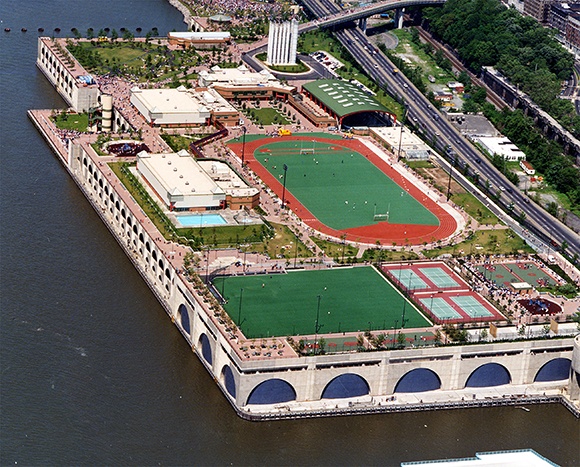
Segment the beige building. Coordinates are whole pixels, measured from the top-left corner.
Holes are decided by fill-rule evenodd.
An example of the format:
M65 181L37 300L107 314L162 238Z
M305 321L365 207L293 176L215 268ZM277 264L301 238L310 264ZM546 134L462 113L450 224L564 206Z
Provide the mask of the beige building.
M205 87L210 87L214 89L227 99L269 99L273 97L286 100L289 95L296 92L296 87L283 84L271 73L265 69L259 72L250 71L245 65L234 68L221 68L217 65L208 70L203 70L199 73L198 80L199 85Z
M135 86L131 91L131 102L151 125L166 127L179 127L211 125L218 122L226 126L238 125L239 119L239 112L213 89L201 88L193 90L181 86L176 89L141 89Z
M198 161L189 154L185 149L177 153L159 154L151 154L144 151L137 155L137 170L147 184L171 211L200 211L220 209L228 207L232 209L252 208L259 204L259 192L256 188L250 187L225 163L213 160Z

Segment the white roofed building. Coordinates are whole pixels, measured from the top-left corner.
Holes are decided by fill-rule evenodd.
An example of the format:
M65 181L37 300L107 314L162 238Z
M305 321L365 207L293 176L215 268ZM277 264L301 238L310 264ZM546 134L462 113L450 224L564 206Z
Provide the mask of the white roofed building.
M491 156L496 155L500 156L507 161L516 161L525 160L526 157L524 152L522 151L506 137L475 137L474 141L481 144L481 145Z
M198 79L199 86L210 87L214 89L227 99L269 99L273 97L284 99L289 95L296 92L296 87L287 85L282 83L271 73L265 69L259 72L255 72L250 70L244 65L234 68L221 68L217 65L208 70L203 70L199 72Z
M137 155L137 170L148 185L171 211L201 211L219 209L229 207L233 209L251 208L257 206L259 202L259 191L255 188L249 186L225 163L212 160L198 161L185 150L181 150L177 153L153 154L143 151Z
M218 93L212 89L201 89L191 90L181 86L176 89L141 89L135 86L131 91L131 102L150 124L158 126L169 127L201 126L214 124L218 121L225 126L237 125L239 118L239 112Z

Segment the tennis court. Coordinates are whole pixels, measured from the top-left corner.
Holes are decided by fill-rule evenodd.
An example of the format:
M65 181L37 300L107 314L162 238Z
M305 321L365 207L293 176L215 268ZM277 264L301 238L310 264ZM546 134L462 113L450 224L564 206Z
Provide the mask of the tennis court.
M451 300L465 312L469 317L474 318L489 317L494 315L485 307L484 303L479 302L474 296L463 296L451 297Z
M389 277L402 287L413 292L418 291L462 290L469 290L469 285L443 262L431 262L429 263L389 264L383 267L383 269Z
M400 268L397 272L397 278L400 283L405 285L406 290L410 290L429 289L430 287L410 268L406 269Z
M460 320L462 317L460 313L453 309L452 305L443 298L423 298L419 301L426 307L440 320Z
M416 293L412 296L420 305L424 312L438 323L457 323L497 321L505 320L504 316L478 294L472 291L440 291L438 292L424 292Z
M415 299L420 304L422 309L438 323L463 323L477 321L498 321L506 319L478 294L471 291L454 292L445 291L441 291L437 293L422 293L413 295Z
M454 288L460 285L445 271L439 267L430 267L428 268L421 268L421 272L438 288Z
M217 277L214 281L214 288L225 296L224 308L231 318L241 329L246 338L299 335L330 334L334 333L376 331L400 328L404 315L405 329L430 327L431 323L377 271L371 267L356 267L315 270L292 271L284 274L272 274ZM316 323L318 314L318 330Z

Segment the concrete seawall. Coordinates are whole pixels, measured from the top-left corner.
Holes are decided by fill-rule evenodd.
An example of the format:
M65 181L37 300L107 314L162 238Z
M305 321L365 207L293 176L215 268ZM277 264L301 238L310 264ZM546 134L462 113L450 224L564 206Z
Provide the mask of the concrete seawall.
M266 420L460 408L561 402L576 416L580 415L576 406L568 402L564 392L568 381L534 382L534 376L541 367L555 358L572 358L573 339L419 349L354 353L308 357L291 356L273 359L244 359L237 352L238 345L219 325L200 291L181 275L174 257L181 246L164 241L142 212L134 200L98 155L88 155L92 148L70 141L65 146L41 111L29 111L28 115L150 288L158 300L240 417L249 420ZM512 383L496 388L465 388L465 380L474 370L490 362L500 362L510 371ZM343 399L325 399L323 391L332 381L343 375L356 375L369 383L368 395ZM426 369L439 375L441 382L440 390L408 394L395 393L398 382L415 369ZM261 385L275 380L283 381L295 388L295 401L257 405L251 403L253 391Z

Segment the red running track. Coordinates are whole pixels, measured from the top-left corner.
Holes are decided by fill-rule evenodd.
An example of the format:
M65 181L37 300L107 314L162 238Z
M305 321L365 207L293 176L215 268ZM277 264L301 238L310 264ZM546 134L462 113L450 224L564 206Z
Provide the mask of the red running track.
M353 242L366 243L375 243L379 241L382 245L397 244L419 245L425 242L430 243L447 238L455 232L457 224L453 217L412 183L393 168L390 163L386 162L357 140L340 140L306 136L292 136L283 138L290 141L314 141L351 149L363 155L373 164L413 197L438 218L439 226L404 224L392 224L388 222L380 222L365 226L341 230L330 228L322 223L290 192L286 190L285 199L291 210L305 223L313 229L336 238L346 235L346 239ZM280 140L276 139L263 138L245 143L245 160L247 164L276 194L281 199L283 186L263 165L254 158L254 152L264 146ZM240 157L242 152L242 142L229 143L230 148Z

